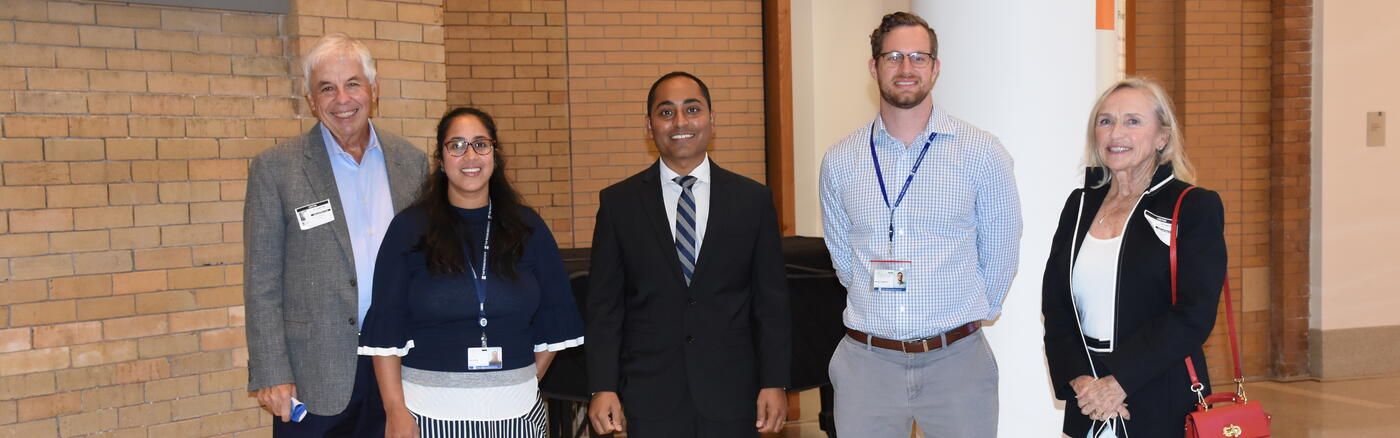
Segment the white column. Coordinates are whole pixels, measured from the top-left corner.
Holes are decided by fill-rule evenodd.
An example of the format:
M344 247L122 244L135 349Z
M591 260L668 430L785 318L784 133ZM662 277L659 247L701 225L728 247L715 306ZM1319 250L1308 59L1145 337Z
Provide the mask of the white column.
M791 4L793 89L795 219L797 235L819 236L823 234L818 191L819 168L826 149L858 127L872 119L878 110L879 93L865 61L870 58L869 35L885 13L909 9L909 0L858 1L840 0L793 0Z
M1097 67L1094 1L992 0L913 0L913 10L930 22L940 38L941 76L934 89L935 102L954 115L1000 137L1015 160L1024 221L1020 267L1000 319L987 330L1000 367L1000 437L1059 436L1063 404L1054 401L1044 356L1040 310L1042 277L1050 243L1063 203L1070 191L1082 182L1082 156L1090 108L1097 95ZM1117 64L1117 58L1102 60Z

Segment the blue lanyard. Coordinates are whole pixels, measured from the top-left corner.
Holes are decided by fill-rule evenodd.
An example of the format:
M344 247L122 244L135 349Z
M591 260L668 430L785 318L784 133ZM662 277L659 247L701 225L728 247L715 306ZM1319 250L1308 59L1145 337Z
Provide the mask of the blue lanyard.
M874 139L875 125L872 121L869 140L870 150L876 175L884 202L889 212L888 240L892 244L895 232L894 223L894 217L895 211L902 202L932 142L936 136L936 132L931 133L911 169L894 203L891 204L885 187L885 183L879 162Z
M487 268L487 261L489 257L490 243L491 224L493 216L493 208L492 203L488 200L488 208L485 235L482 247L481 267L479 276L476 267L471 264L469 259L467 264L471 272L479 307L479 324L482 328L481 343L483 348L487 347L487 337L485 331L488 321L484 305L486 298Z

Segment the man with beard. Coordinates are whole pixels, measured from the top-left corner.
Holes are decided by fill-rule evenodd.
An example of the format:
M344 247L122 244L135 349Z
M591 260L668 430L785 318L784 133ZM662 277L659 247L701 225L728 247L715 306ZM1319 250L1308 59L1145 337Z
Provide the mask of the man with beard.
M784 389L789 383L791 352L789 303L776 214L768 187L712 163L706 152L714 137L714 115L707 85L690 73L672 72L656 80L648 94L646 130L654 141L661 159L647 169L600 192L590 269L590 288L585 315L590 390L594 392L589 409L590 421L599 434L624 431L632 438L757 437L760 432L780 432L787 414Z
M847 330L828 368L835 392L836 433L841 436L908 436L914 421L930 436L996 436L999 382L995 359L980 329L981 321L997 318L1017 266L1021 218L1011 159L997 138L953 117L933 103L930 92L940 71L935 33L921 17L899 11L885 16L870 37L873 58L868 61L871 74L878 82L882 99L877 117L828 149L821 168L820 189L826 242L839 278L848 291L848 304L843 317Z

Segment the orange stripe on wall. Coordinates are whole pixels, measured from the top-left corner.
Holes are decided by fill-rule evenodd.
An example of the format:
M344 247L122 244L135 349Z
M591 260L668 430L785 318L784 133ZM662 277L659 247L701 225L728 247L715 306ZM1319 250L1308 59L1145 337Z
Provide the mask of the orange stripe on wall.
M1101 30L1113 30L1115 21L1114 13L1115 5L1115 0L1096 0L1096 29Z

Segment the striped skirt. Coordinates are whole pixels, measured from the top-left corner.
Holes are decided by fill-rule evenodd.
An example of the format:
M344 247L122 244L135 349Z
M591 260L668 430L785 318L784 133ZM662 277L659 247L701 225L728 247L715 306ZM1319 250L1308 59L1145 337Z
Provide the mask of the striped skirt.
M547 413L543 400L538 397L533 407L527 414L515 418L495 421L453 420L441 420L419 415L410 411L418 425L421 438L545 438L547 434Z

